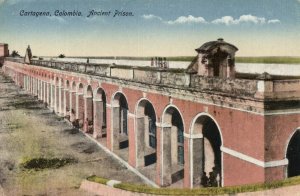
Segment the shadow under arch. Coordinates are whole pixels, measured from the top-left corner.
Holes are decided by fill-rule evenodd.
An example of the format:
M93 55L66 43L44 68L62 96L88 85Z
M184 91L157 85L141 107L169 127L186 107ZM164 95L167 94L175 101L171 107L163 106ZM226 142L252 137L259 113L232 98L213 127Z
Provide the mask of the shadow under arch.
M162 118L162 128L161 137L163 146L162 147L162 175L161 173L162 181L162 186L168 186L182 180L184 177L184 124L183 117L178 108L174 105L170 104L164 110ZM181 184L183 183L178 183Z
M93 94L94 114L94 138L106 138L107 134L107 129L106 124L107 126L107 119L106 98L106 94L103 88L99 87L94 90ZM106 142L105 140L101 140L100 142Z
M142 98L137 102L136 107L135 114L136 126L136 136L137 146L136 150L137 158L137 167L143 167L155 164L157 159L156 154L157 139L156 136L156 123L157 119L155 110L153 105L148 99L144 98ZM155 170L155 166L151 169Z
M300 127L298 127L290 136L287 143L286 147L285 154L286 159L288 159L288 164L286 168L286 176L287 178L291 177L298 176L300 175Z
M84 92L84 126L83 131L87 133L93 134L94 129L93 124L94 126L94 113L93 96L93 90L91 85L90 84L86 86Z
M111 132L112 144L112 150L123 159L127 161L128 161L129 155L129 147L128 126L128 111L129 111L127 99L123 93L118 91L112 96L111 106L112 116L112 128Z
M190 134L191 142L191 165L190 169L191 177L191 186L194 187L200 186L203 187L215 187L222 186L223 182L223 169L222 160L223 158L221 148L223 144L223 140L222 133L220 127L217 122L212 116L207 113L199 113L193 120L191 126Z

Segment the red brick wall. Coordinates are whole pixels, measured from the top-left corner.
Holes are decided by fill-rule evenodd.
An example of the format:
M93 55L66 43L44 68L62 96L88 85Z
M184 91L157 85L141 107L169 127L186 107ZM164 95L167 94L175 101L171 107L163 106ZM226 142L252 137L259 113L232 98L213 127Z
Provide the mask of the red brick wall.
M265 138L265 149L266 151L265 158L267 161L284 159L286 155L286 151L285 151L289 142L290 138L295 131L296 129L300 127L300 115L298 114L291 114L289 115L280 115L266 116L265 119L266 123L265 130L266 133Z
M239 185L255 183L264 182L264 168L245 161L239 159L229 155L225 153L223 153L223 163L225 163L223 166L223 170L224 186L228 186Z

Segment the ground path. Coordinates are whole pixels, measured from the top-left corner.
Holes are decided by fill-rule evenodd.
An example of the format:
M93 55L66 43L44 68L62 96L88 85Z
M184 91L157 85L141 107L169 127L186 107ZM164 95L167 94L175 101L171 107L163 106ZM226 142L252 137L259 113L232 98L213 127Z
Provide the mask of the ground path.
M2 187L6 195L80 195L84 196L89 194L78 189L82 180L87 177L93 174L107 178L111 178L122 181L136 183L142 183L142 180L108 155L80 132L74 129L63 120L42 106L44 105L37 102L35 98L26 94L23 90L15 86L9 78L6 78L0 71L0 196ZM57 169L31 170L27 170L21 167L20 163L27 159L38 158L42 157L47 158L71 158L77 160L77 163L70 164Z

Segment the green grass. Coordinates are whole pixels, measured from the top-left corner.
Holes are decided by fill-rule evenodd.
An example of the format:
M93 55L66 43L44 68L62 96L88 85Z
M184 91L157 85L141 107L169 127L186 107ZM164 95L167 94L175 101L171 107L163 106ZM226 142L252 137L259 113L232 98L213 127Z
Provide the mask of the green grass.
M24 158L22 161L21 166L26 169L33 169L37 170L42 169L54 169L62 167L62 166L78 162L74 159L68 158Z
M284 57L236 57L236 62L241 63L261 63L268 64L272 63L277 64L300 64L300 57L286 57L282 56Z
M102 178L94 175L91 176L86 179L89 181L90 181L102 184L105 184L110 180Z
M283 180L266 183L255 184L238 186L226 187L222 187L200 188L189 189L185 188L183 189L167 188L155 188L145 185L141 185L124 183L117 184L113 187L128 191L135 192L151 194L162 195L212 195L233 194L247 192L251 192L267 190L272 189L300 184L300 176L297 176ZM109 180L94 176L92 176L87 178L87 180L104 184Z

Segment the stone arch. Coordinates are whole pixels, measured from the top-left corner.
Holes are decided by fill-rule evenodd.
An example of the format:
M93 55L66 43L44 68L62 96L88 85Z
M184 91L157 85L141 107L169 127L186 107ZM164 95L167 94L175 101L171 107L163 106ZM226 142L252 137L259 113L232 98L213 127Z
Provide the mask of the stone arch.
M172 105L168 105L165 109L163 113L162 120L162 134L163 142L162 151L162 160L163 164L162 173L162 184L165 186L170 185L174 183L183 179L184 177L184 124L183 117L180 112L180 111L176 106Z
M82 93L83 95L84 91L84 85L82 83L78 83L77 86L76 90L78 94L79 93Z
M94 104L94 137L96 138L100 137L100 138L108 136L106 134L107 129L106 124L107 126L106 101L106 96L105 91L101 88L99 87L94 90L93 100Z
M70 90L70 81L69 80L65 80L65 89Z
M299 176L300 174L300 127L298 127L290 136L287 143L286 147L285 154L286 159L288 159L288 164L286 168L286 177L290 177Z
M210 115L206 113L200 113L193 119L190 132L191 136L191 160L191 181L192 186L222 186L223 172L221 147L223 143L222 134L221 130L215 119Z
M59 77L57 75L55 78L55 85L59 85Z
M128 159L128 149L129 145L128 128L128 113L129 109L128 106L128 102L125 96L122 92L116 92L112 97L111 105L112 107L112 132L111 130L112 138L112 149L119 155L125 159Z
M71 90L76 91L77 90L77 86L75 81L73 81L71 86Z
M137 158L137 165L138 167L142 167L150 165L155 164L157 159L156 151L157 137L156 130L157 130L156 126L157 118L155 110L152 103L148 100L144 98L142 98L137 102L136 107L136 115L135 113L136 127L135 125L136 131L135 130L136 136L137 146L136 150Z

